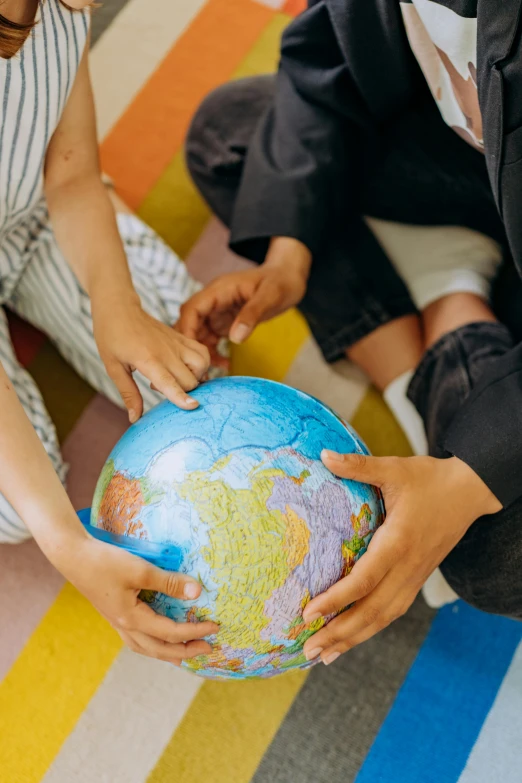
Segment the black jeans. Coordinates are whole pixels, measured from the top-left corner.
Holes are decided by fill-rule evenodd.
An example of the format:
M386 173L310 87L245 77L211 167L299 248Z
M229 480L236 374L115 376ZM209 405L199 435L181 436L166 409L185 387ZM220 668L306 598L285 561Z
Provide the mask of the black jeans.
M494 203L483 156L468 145L444 124L432 100L414 106L388 130L381 140L359 151L362 170L359 216L349 218L333 214L321 259L314 259L308 290L300 307L327 361L340 357L349 346L394 318L416 312L408 291L384 253L375 253L375 238L362 219L364 215L410 224L429 225L462 225L481 231L505 246L504 230ZM440 446L445 431L489 360L510 349L513 334L522 339L522 287L506 251L506 261L495 287L494 301L504 324L473 324L445 336L424 356L410 387L410 397L423 417L432 456L447 457ZM193 179L216 215L229 226L248 145L260 116L271 103L274 87L274 77L259 77L230 83L210 94L196 114L187 141L187 162ZM478 520L440 567L451 585L462 598L485 611L522 618L522 500L494 516ZM261 243L254 260L262 262L264 247Z

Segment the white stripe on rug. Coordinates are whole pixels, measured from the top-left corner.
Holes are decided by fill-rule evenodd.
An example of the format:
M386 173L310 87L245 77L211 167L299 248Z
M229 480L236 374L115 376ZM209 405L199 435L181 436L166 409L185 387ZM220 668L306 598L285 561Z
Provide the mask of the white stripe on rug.
M168 664L138 656L124 649L118 657L43 779L42 783L94 783L144 783L203 682L193 675Z
M187 27L205 4L206 0L176 0L170 3L163 0L130 0L94 46L89 60L97 109L98 135L100 142L120 117Z
M466 766L457 783L520 783L522 764L521 720L522 710L522 642L518 647L513 659L469 757Z
M274 9L277 10L281 10L284 6L286 0L256 0L256 2Z

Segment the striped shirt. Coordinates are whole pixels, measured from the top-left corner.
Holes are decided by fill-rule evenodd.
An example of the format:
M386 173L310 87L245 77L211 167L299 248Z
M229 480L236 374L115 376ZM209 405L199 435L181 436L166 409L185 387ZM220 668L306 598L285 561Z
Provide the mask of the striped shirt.
M50 140L59 122L72 88L87 39L89 23L89 11L77 12L68 11L58 0L41 0L36 25L18 54L10 59L0 58L0 302L5 302L10 296L30 258L30 246L46 221L46 210L43 194L43 175L46 151Z

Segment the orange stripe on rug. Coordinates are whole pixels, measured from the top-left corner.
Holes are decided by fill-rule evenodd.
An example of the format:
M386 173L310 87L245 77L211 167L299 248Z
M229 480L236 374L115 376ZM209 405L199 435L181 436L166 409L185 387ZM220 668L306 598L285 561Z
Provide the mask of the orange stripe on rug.
M288 14L293 16L297 16L306 9L307 5L306 0L287 0L287 1L283 8L283 11Z
M114 179L123 198L133 209L137 209L182 144L192 115L205 95L216 86L228 79L251 48L276 12L251 0L209 0L191 25L181 37L103 143L101 148L102 166Z
M198 193L188 173L185 161L184 150L180 149L158 179L154 186L140 205L139 216L155 230L181 257L185 258L200 235L209 217L209 209ZM237 79L270 72L276 70L281 34L291 19L288 15L276 13L266 26L254 45L231 76ZM212 258L212 253L207 257Z

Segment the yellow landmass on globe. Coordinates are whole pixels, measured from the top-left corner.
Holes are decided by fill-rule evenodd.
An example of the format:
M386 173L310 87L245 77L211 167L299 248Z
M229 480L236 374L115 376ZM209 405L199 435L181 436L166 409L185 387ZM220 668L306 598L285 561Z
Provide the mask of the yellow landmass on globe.
M286 552L288 566L291 572L298 566L302 564L306 555L309 551L309 547L310 531L305 521L299 517L297 513L292 508L287 505L285 517L287 524L285 538L283 544L284 551Z
M356 533L361 533L361 527L364 520L368 529L366 531L363 535L367 533L369 529L369 525L371 521L372 513L370 507L368 503L363 503L360 510L358 514L351 514L351 521L353 528Z
M269 510L267 504L273 490L273 480L286 474L279 469L253 471L250 476L251 486L247 489L232 489L224 480L215 478L217 463L212 471L195 471L186 477L184 483L177 488L180 495L194 506L202 523L207 526L210 543L201 552L215 575L219 575L220 585L214 610L222 628L217 637L218 649L205 659L205 665L227 666L220 648L224 646L238 650L249 648L258 655L275 651L270 642L261 638L261 631L270 623L264 614L265 604L275 590L283 586L292 569L302 561L308 550L309 532L305 523L288 507L285 514L278 510ZM274 538L279 539L280 545L274 546Z

